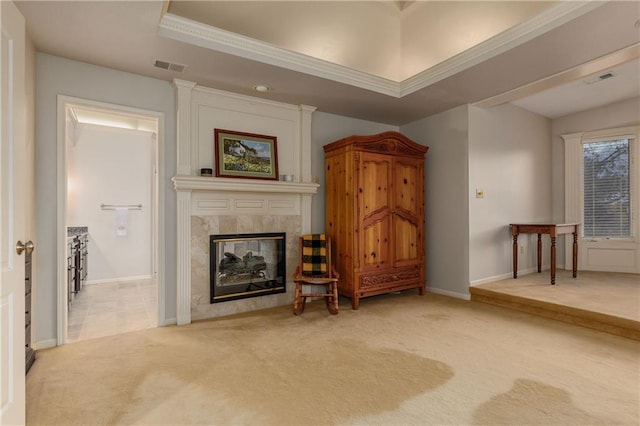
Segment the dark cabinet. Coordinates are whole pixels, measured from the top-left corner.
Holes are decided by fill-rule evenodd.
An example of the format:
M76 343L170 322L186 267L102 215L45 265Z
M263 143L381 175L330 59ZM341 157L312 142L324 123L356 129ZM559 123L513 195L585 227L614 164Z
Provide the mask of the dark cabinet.
M73 239L68 239L67 244L67 286L68 306L71 304L73 296L75 292L75 281L74 277L75 271L75 260L73 248Z
M87 231L70 235L67 241L67 275L68 297L68 305L71 304L76 294L81 291L86 282L88 274L88 236Z
M30 250L26 250L25 253L25 360L26 374L29 370L35 361L36 356L31 344L31 329L32 307L32 263L32 254Z

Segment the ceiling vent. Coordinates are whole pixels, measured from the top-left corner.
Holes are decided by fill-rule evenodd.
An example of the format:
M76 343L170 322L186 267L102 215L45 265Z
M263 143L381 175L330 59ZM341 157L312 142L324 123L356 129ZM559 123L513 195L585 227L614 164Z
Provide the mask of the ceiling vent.
M614 77L614 73L610 71L599 75L593 76L583 80L584 84L593 84L610 78Z
M154 64L155 67L167 70L181 73L185 70L187 66L183 64L180 64L168 62L164 61L156 60Z

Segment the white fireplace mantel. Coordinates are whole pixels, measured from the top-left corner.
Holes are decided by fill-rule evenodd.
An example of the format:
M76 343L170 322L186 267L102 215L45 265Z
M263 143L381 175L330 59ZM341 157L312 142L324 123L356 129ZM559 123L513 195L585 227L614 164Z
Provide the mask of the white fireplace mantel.
M172 177L175 191L192 191L241 192L275 193L304 194L315 194L320 185L316 183L306 182L289 182L269 180L257 180L226 178L179 175Z

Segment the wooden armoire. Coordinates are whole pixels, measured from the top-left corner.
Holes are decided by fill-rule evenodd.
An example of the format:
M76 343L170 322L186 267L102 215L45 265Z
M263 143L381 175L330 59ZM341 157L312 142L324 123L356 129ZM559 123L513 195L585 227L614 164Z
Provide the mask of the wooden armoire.
M419 144L397 132L387 132L376 135L351 136L324 146L325 158L325 195L326 217L325 231L332 239L334 263L340 273L339 294L351 298L352 308L358 310L360 298L396 291L417 288L422 296L425 291L425 265L424 162L428 147Z

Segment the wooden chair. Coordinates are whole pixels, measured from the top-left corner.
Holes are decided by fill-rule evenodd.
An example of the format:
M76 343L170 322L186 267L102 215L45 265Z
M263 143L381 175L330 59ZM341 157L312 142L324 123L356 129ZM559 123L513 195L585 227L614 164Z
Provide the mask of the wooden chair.
M327 308L332 315L338 314L338 285L339 275L331 263L331 240L326 234L305 234L299 238L299 247L300 259L294 275L295 290L293 311L295 315L301 314L305 310L306 297L324 297ZM303 285L308 285L313 286L312 289L322 286L326 286L326 291L322 293L315 292L303 293Z

